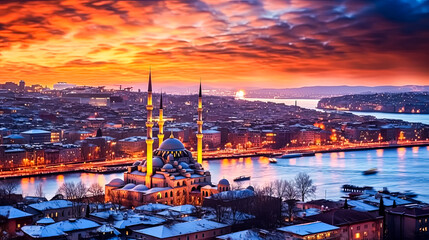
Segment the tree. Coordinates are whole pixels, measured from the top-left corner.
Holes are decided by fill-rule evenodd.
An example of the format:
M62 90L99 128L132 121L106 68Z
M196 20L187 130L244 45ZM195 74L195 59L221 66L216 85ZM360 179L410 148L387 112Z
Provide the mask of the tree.
M102 131L100 128L97 130L96 137L102 137L103 136Z
M88 188L88 193L90 194L91 200L96 204L97 212L98 210L99 203L100 204L104 203L104 191L103 187L99 184L98 183L94 183Z
M282 187L282 192L283 200L287 203L288 207L288 213L287 211L289 223L290 222L291 222L294 216L294 211L296 204L298 198L299 200L299 194L296 189L295 187L295 183L292 181L283 180Z
M383 198L381 195L380 199L379 208L379 214L380 216L384 216L385 212L385 207Z
M306 173L299 173L295 178L295 186L303 202L306 200L304 199L314 195L316 191L316 186L313 185L313 182L309 175Z
M66 182L61 185L57 191L57 194L61 194L67 199L72 201L72 212L74 217L79 217L81 213L80 208L82 204L84 199L87 197L88 189L85 184L81 181L76 184L73 182Z
M36 187L35 195L36 197L40 197L40 198L44 197L43 186L42 182L41 184L40 182Z
M349 209L350 208L348 204L347 200L346 198L344 204L343 208L345 209Z
M0 188L1 191L10 201L12 194L14 194L17 189L19 185L18 182L17 182L10 180L6 180L1 183Z

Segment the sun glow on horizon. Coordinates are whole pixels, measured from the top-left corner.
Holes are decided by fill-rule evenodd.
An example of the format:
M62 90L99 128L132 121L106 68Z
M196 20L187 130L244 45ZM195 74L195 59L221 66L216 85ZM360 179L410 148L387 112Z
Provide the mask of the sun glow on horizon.
M245 91L244 90L240 90L235 93L235 98L238 99L244 99L245 95Z

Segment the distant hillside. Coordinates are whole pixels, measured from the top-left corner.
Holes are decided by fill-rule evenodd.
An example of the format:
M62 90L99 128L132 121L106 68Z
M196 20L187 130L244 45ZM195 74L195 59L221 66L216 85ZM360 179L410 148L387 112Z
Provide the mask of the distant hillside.
M414 113L429 114L429 92L408 92L406 93L388 93L366 94L345 95L345 96L326 98L322 98L318 103L318 108L322 109L337 110L354 111L377 112L402 113Z
M263 98L318 98L357 94L385 93L413 92L429 92L429 86L424 86L408 85L406 86L377 86L373 87L363 86L317 86L296 88L274 89L267 89L247 90L246 97Z

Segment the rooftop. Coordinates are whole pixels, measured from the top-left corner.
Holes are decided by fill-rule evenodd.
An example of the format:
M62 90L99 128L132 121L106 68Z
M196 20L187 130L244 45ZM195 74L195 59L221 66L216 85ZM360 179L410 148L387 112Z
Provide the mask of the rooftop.
M28 206L32 208L40 211L44 211L50 209L59 209L63 208L72 207L72 202L65 200L51 200L53 201L49 201L38 203L36 203L28 205Z
M279 231L291 233L296 234L294 235L305 236L320 233L331 231L339 229L339 227L334 226L318 221L316 222L308 223L289 226L278 228Z
M142 234L162 239L167 238L189 234L216 229L227 227L228 225L207 220L203 219L201 220L191 221L189 222L179 223L168 226L163 225L155 227L138 230L135 232Z
M19 218L28 217L32 216L32 214L22 211L11 206L0 206L0 216L1 216L7 219L15 219Z

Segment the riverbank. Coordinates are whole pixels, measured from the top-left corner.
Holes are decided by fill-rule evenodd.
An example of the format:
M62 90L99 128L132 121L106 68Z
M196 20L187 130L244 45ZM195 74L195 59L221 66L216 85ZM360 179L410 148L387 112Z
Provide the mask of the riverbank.
M257 157L279 157L284 154L293 153L326 153L341 152L362 151L378 149L387 149L429 146L429 141L420 141L418 142L405 142L393 144L388 143L359 145L339 146L315 146L278 150L274 150L264 149L250 153L248 152L241 154L237 153L218 156L219 155L211 156L203 156L203 161L213 161L225 159L233 159ZM81 173L97 167L131 166L132 163L139 159L125 159L127 160L113 161L83 163L71 164L67 166L52 166L48 169L40 169L36 168L30 169L26 169L19 171L6 171L0 172L0 179L7 179L29 177L45 176L54 175L62 173ZM102 174L104 172L98 172Z

